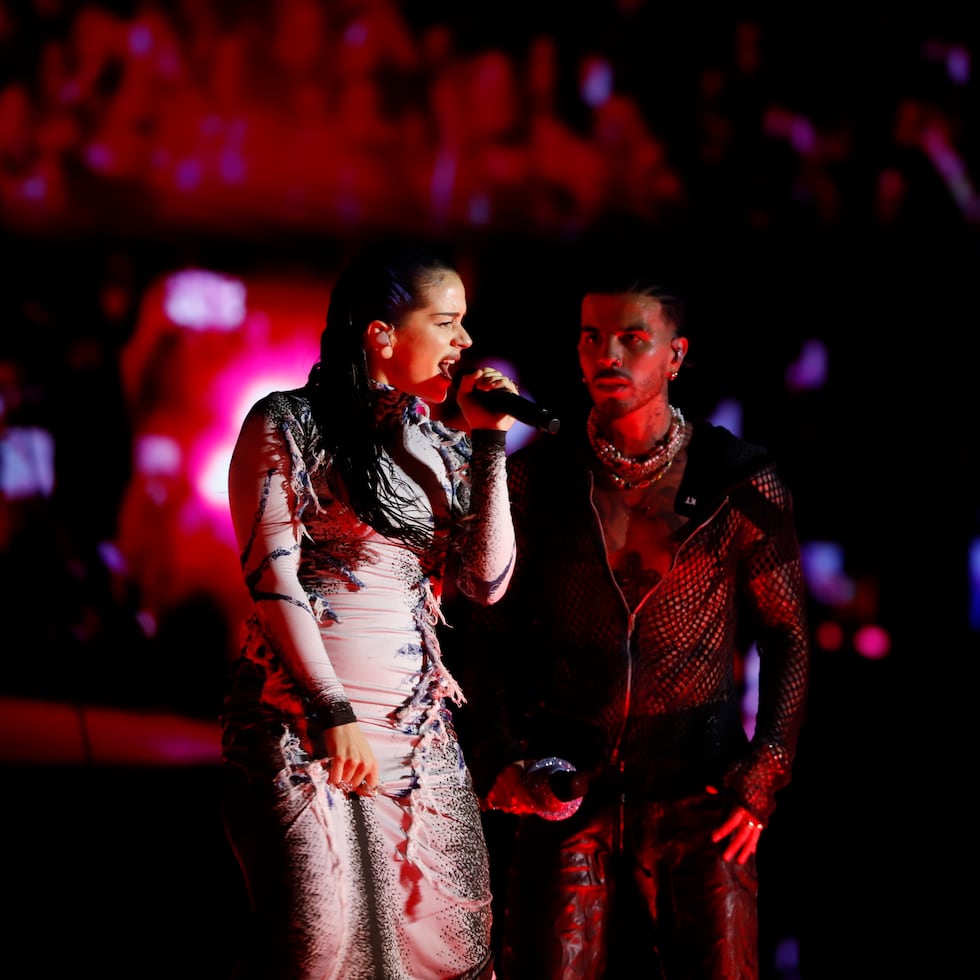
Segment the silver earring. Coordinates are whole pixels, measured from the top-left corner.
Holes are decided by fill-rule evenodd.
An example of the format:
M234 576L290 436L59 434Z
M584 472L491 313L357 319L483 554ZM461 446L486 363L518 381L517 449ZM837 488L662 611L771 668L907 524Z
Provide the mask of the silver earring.
M668 381L675 381L678 377L679 371L675 370L668 375Z

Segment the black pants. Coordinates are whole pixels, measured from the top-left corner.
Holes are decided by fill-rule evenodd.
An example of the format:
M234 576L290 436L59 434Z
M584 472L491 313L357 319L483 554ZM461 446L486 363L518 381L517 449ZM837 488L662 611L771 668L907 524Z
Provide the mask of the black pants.
M759 972L757 899L758 881L754 856L743 866L723 860L724 843L712 843L711 832L722 822L726 809L723 799L707 794L678 801L621 803L583 809L569 820L551 823L535 816L522 818L513 844L501 940L502 962L498 964L498 980L618 980L648 978L667 980L757 980Z

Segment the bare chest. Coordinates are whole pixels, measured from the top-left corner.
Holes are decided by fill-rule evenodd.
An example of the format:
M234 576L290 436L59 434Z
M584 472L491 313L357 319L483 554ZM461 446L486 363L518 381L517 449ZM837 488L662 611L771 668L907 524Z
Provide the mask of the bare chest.
M646 488L635 490L622 490L606 486L601 479L597 480L595 499L602 527L608 561L619 584L630 603L635 604L652 588L658 584L669 569L679 546L686 519L675 512L674 502L683 472L683 465L675 465L662 480Z

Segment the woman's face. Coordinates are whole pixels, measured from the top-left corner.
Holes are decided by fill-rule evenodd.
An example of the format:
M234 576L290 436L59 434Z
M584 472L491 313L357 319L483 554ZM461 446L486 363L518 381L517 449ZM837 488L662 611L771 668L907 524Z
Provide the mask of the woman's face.
M369 337L368 346L371 375L375 380L432 403L441 403L446 399L455 369L464 350L472 345L472 340L463 325L466 308L465 289L457 273L448 272L427 290L425 306L403 317L395 327L386 331L388 344L379 343L376 331L373 339Z

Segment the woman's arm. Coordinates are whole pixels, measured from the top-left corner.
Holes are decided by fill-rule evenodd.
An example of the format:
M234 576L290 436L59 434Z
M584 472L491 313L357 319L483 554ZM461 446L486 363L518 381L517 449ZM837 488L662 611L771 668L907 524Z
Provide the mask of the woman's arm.
M471 487L471 502L460 547L457 587L464 595L482 605L494 604L505 594L513 574L516 553L514 529L507 486L505 432L500 430L478 429L472 432Z
M297 508L297 470L305 467L294 440L300 428L270 409L269 399L257 403L242 425L229 468L229 497L232 520L239 548L242 571L261 631L299 687L311 701L324 722L332 782L348 781L356 787L363 778L372 786L377 783L377 764L355 720L354 713L325 649L316 616L299 578L301 541L304 530Z

